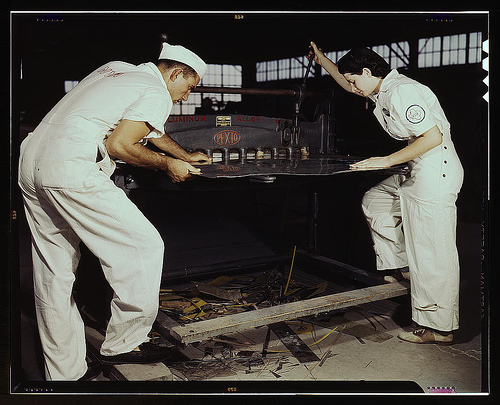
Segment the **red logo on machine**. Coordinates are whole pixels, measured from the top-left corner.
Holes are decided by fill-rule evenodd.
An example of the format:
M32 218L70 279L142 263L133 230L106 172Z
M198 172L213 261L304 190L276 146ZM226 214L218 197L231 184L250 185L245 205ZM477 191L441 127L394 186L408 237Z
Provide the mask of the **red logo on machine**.
M228 146L237 144L241 139L241 134L233 130L224 130L215 134L213 139L216 144L222 146Z
M218 166L217 164L217 169L222 171L225 172L237 172L241 170L242 169L238 166L232 165L225 165L219 164Z

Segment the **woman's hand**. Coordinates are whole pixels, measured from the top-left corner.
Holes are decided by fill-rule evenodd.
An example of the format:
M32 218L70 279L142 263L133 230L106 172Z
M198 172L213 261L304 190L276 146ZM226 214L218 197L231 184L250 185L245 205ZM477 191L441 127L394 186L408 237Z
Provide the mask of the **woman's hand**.
M324 59L328 59L324 54L320 47L319 49L315 43L311 41L311 43L310 44L314 53L314 61L320 65L323 66L323 61ZM308 56L309 59L311 53L311 51Z
M412 142L405 147L387 156L381 157L373 157L350 165L350 169L365 169L386 168L411 161L417 157L421 156L432 149L438 146L442 143L442 135L438 127L434 126L419 136Z
M376 169L387 168L391 166L390 160L388 156L382 157L374 157L366 159L350 165L350 168L354 170L361 170Z

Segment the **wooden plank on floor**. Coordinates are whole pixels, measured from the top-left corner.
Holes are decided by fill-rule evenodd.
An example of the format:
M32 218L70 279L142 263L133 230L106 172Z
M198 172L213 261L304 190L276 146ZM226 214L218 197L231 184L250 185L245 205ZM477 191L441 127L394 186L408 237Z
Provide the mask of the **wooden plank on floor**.
M181 326L177 322L168 316L159 309L157 316L153 325L153 329L170 342L174 344L178 347L180 346L181 348L185 345L180 344L180 342L171 335L171 329L177 326Z
M409 282L404 282L379 285L309 299L241 313L174 327L171 330L171 334L182 343L187 344L224 334L240 331L251 328L311 315L370 302L377 301L408 294Z

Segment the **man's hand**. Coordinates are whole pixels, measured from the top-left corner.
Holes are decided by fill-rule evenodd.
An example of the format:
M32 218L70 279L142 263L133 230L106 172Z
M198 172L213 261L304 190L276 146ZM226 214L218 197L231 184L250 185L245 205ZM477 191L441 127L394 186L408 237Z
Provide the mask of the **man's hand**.
M167 160L167 166L165 170L168 176L174 183L183 182L188 179L192 175L201 174L201 170L192 166L192 165L187 162L177 159L171 158Z
M187 158L186 161L191 162L197 162L207 164L211 164L212 162L212 158L201 152L198 151L190 153L189 154Z

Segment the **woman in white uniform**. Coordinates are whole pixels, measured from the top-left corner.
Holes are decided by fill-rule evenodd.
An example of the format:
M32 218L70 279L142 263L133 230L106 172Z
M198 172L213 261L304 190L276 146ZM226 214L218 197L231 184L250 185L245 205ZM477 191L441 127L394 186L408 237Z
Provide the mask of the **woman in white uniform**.
M88 380L99 372L87 366L84 325L71 293L79 258L79 245L82 241L99 260L106 278L114 292L111 304L111 315L100 351L103 364L148 363L164 360L170 356L169 350L155 348L147 340L158 310L158 298L163 262L164 245L159 233L140 211L110 179L115 167L112 157L121 159L129 164L162 170L176 183L200 172L188 162L201 161L211 162L211 158L201 153L188 153L164 133L164 125L175 102L187 99L206 71L206 64L195 54L180 46L171 46L165 42L157 64L145 63L137 66L122 62L111 62L99 68L84 79L55 106L21 145L19 168L19 181L32 238L35 305L47 380ZM144 146L146 139L168 154L157 153Z
M352 169L386 168L407 162L410 169L409 175L393 175L372 188L363 197L362 208L368 222L374 244L378 270L391 272L385 281L397 281L411 277L412 320L419 326L411 332L402 332L397 336L402 340L417 343L451 344L453 340L453 331L458 329L459 301L459 264L456 243L456 202L463 180L463 170L451 139L450 126L436 96L429 88L391 69L384 59L369 49L354 49L343 56L336 65L313 43L311 43L317 61L346 91L371 99L375 105L374 114L385 131L395 139L406 141L407 146L387 156L373 157L352 165Z

